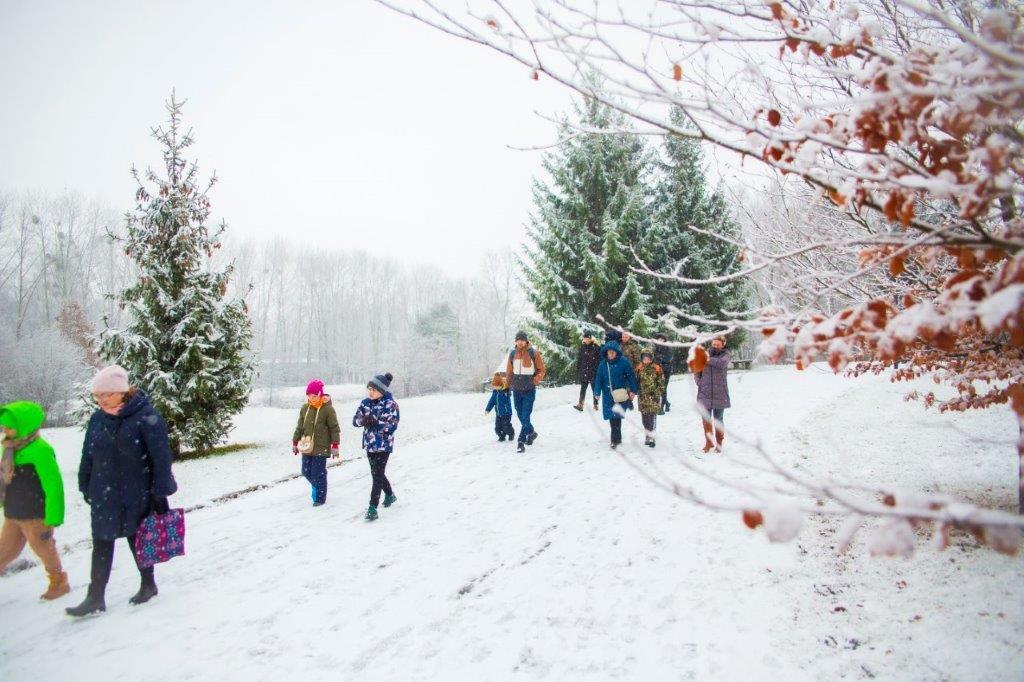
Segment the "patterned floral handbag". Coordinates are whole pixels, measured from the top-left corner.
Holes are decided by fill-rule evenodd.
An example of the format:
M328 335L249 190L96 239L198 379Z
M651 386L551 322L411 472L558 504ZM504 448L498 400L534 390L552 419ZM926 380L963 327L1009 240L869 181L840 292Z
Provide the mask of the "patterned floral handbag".
M139 566L146 568L169 560L174 557L184 555L185 551L184 545L185 533L184 510L180 508L170 510L165 513L152 513L144 519L136 532L135 553Z

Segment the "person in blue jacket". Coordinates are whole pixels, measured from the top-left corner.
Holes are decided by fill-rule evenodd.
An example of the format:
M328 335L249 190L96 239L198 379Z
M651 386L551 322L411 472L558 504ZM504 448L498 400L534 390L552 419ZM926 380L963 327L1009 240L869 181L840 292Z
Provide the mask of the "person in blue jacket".
M621 424L626 410L632 409L632 400L639 390L636 375L631 362L623 356L622 349L618 341L610 340L602 347L602 358L595 375L592 388L595 395L600 395L602 399L603 415L604 419L610 422L611 432L611 446L614 450L622 441Z
M512 405L510 392L506 378L501 372L496 372L493 376L491 384L493 391L485 409L485 414L489 414L491 410L495 410L495 424L494 429L499 438L499 442L504 442L507 436L509 442L515 442L515 432L512 422Z
M378 518L378 508L381 492L385 495L383 505L386 509L398 500L384 472L394 446L394 434L398 427L400 418L399 407L389 390L393 377L390 373L373 376L367 385L368 397L362 400L353 418L353 426L364 428L362 445L366 451L372 477L372 486L369 506L364 519L370 522Z
M126 538L134 558L135 533L144 518L154 512L165 513L168 509L168 497L176 492L177 486L171 471L172 456L165 422L143 391L130 387L126 370L115 365L102 370L93 378L92 391L99 407L90 418L85 435L78 475L79 489L91 509L92 547L91 580L85 600L79 606L65 609L69 615L79 617L105 610L105 589L110 576L116 538ZM129 602L136 605L148 601L158 594L153 567L139 568L141 587Z

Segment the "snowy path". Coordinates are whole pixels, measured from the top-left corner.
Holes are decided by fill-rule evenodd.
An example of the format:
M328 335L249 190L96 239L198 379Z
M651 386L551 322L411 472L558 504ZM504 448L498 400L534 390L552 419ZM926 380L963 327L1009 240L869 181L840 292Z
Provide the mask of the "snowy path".
M369 471L361 459L331 470L327 507L311 509L305 481L292 481L189 514L189 556L158 567L159 597L141 608L126 605L138 581L125 547L119 545L105 616L72 623L61 612L82 596L88 573L88 550L73 551L66 561L76 592L52 605L35 601L45 582L38 567L0 578L0 680L422 679L714 679L864 677L931 679L1015 679L1024 669L1024 561L973 550L965 540L941 555L924 548L910 561L872 560L858 544L847 557L835 558L829 548L834 527L810 521L795 544L774 546L744 528L736 517L695 508L653 488L607 448L607 427L591 412L580 415L567 406L574 398L572 388L543 391L534 423L542 436L524 457L494 440L480 394L402 401L403 429L389 470L400 501L373 525L361 521L369 486ZM895 477L910 487L935 487L1005 505L1013 496L1013 457L1004 444L971 444L968 432L996 440L1012 440L1012 421L996 412L958 416L959 431L938 427L951 419L902 402L904 388L876 379L852 382L820 372L798 377L784 369L736 375L728 424L759 435L785 458L834 474ZM175 465L184 503L295 469L295 462L267 444L260 462L234 457ZM696 453L701 433L692 416L679 409L660 420L657 458L667 470L686 477L669 453ZM245 415L236 439L260 441L290 427L291 411L259 409ZM718 474L752 476L723 459L701 455L698 460ZM645 461L629 428L625 456ZM689 383L672 384L676 407L682 407ZM86 526L61 529L62 544ZM356 444L352 429L344 430L347 445ZM60 434L72 448L75 435ZM887 453L901 451L901 465Z

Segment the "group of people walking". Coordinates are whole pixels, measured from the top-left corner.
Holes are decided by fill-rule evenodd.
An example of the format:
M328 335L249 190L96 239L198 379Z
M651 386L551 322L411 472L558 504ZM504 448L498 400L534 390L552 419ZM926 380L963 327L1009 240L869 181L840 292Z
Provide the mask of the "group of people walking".
M364 517L368 522L379 518L380 495L384 494L383 507L388 508L398 500L385 473L388 460L393 451L395 434L400 420L399 407L389 389L394 376L388 373L373 376L366 385L368 397L361 401L352 419L352 426L363 429L362 444L370 466L372 482L369 505ZM330 395L325 393L323 381L316 379L308 383L306 390L306 402L300 409L292 440L293 454L302 456L301 473L311 485L312 503L314 507L322 506L327 500L327 457L338 458L340 454L340 425Z
M83 603L65 610L69 616L80 617L106 610L105 593L111 572L116 539L126 538L140 575L140 589L129 601L137 606L158 595L154 567L142 565L136 547L136 532L146 515L168 511L168 497L178 489L171 471L171 455L166 424L144 392L130 386L126 370L113 365L98 372L92 380L92 392L98 406L87 424L78 473L78 489L90 508L92 543L90 583ZM41 405L20 400L0 407L0 424L4 428L3 455L0 465L0 502L4 507L4 524L0 534L0 572L20 554L26 543L39 557L49 577L49 586L42 599L55 599L71 592L68 577L62 567L53 530L64 523L65 499L63 483L54 450L39 433L46 417Z
M673 372L673 350L664 334L657 334L655 348L642 348L629 332L607 330L603 345L599 346L590 331L584 332L578 352L576 368L580 386L579 399L573 408L582 412L585 408L587 389L591 391L594 410L602 409L603 418L610 423L610 445L615 450L622 442L622 423L627 410L633 410L635 398L645 432L645 446L656 447L657 417L671 411L667 388ZM513 405L521 424L517 451L521 453L538 438L531 420L536 388L544 377L545 369L539 350L531 346L527 334L521 330L516 336L516 346L509 356L505 372L496 372L491 380L492 393L484 413L495 411L495 432L501 442L516 438L512 423ZM690 365L697 388L697 401L702 413L702 426L705 437L704 452L721 451L724 441L724 410L730 406L727 373L731 358L723 337L715 337L708 352L702 348Z
M144 392L131 385L126 370L112 365L95 374L91 387L97 406L86 428L78 474L78 489L90 508L92 543L90 582L83 602L65 611L76 618L106 610L105 593L110 576L116 540L125 538L139 570L140 587L129 603L143 604L158 594L154 568L141 562L135 536L147 515L166 513L177 486L171 470L172 455L166 423ZM57 549L53 530L64 522L65 502L63 483L54 450L39 434L46 414L36 403L17 401L0 407L0 426L3 430L3 454L0 460L0 503L4 508L4 523L0 533L0 573L21 553L26 544L38 555L50 579L42 598L50 601L69 593L71 588ZM592 391L593 405L609 423L611 448L622 444L622 421L636 399L645 431L645 444L655 448L657 417L671 410L666 388L673 369L672 350L662 334L655 349L643 348L626 332L607 331L601 347L589 332L583 334L576 367L581 389L575 409L583 412L588 388ZM540 351L531 345L527 333L520 331L505 363L505 371L493 374L491 397L484 411L495 411L495 431L501 441L516 442L519 454L539 438L531 420L537 389L547 372ZM373 480L365 520L377 520L379 506L390 507L398 500L386 473L400 419L399 407L390 390L392 374L377 374L367 382L367 397L359 403L351 424L363 430L362 441ZM340 425L332 400L321 380L310 380L292 437L292 453L302 457L301 474L309 481L313 507L323 506L327 497L327 459L339 457ZM709 349L695 348L688 363L695 379L705 438L704 452L721 451L724 440L724 410L730 406L727 378L730 356L723 337L714 338ZM518 440L512 422L513 408L520 422Z
M90 509L92 545L90 582L83 602L65 610L69 616L80 617L106 611L105 591L111 574L116 540L125 538L139 570L140 588L128 601L133 605L143 604L158 595L154 566L144 563L136 536L147 515L168 513L168 498L178 490L171 468L172 455L166 423L144 392L131 385L126 370L116 365L99 370L90 384L97 407L86 427L78 473L78 489ZM27 544L39 558L49 576L49 585L40 598L52 601L72 591L57 548L54 531L65 521L65 491L54 449L40 434L47 415L39 404L19 400L0 407L0 426L3 430L3 454L0 458L0 503L4 510L4 521L0 534L0 573L19 556ZM374 376L367 384L368 397L360 402L351 422L364 430L362 442L372 473L370 503L365 518L374 521L382 492L384 508L398 501L385 472L399 421L399 406L390 393L391 373ZM321 380L310 381L293 436L293 453L302 455L302 474L311 484L313 506L323 506L327 493L326 459L339 456L340 430L336 412Z

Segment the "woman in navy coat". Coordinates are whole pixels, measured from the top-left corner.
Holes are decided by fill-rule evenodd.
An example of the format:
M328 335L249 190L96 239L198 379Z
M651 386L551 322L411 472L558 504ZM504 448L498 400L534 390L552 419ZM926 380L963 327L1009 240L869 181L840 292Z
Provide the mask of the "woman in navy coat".
M100 371L93 380L93 394L99 406L88 423L79 470L79 489L91 509L93 547L90 585L85 601L77 607L67 609L68 615L81 616L105 610L105 590L111 571L115 539L125 537L134 556L135 534L142 520L152 512L164 512L168 509L167 497L178 489L171 471L172 458L165 421L152 405L145 393L129 386L126 370L113 365ZM141 604L156 596L157 592L153 567L139 568L142 583L138 592L129 603Z
M593 391L595 395L601 395L604 419L610 422L611 432L611 446L614 450L622 442L621 425L625 410L632 409L632 399L639 391L636 375L631 362L623 356L622 349L618 341L607 341L602 348L602 358L593 380ZM616 402L612 394L615 389L625 389L628 393L628 400Z

